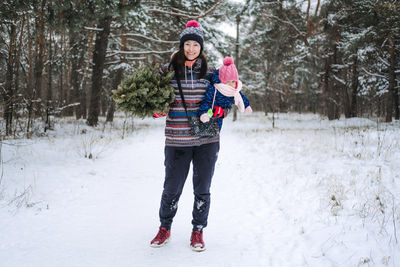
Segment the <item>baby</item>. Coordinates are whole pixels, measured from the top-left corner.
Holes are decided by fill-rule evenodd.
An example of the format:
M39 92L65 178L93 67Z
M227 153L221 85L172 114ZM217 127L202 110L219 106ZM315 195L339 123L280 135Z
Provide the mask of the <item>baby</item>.
M209 121L211 117L216 117L219 128L221 131L222 124L222 120L230 110L233 104L237 105L240 112L245 112L245 114L251 114L252 112L248 99L241 93L242 83L239 79L237 70L231 57L226 57L223 61L223 66L214 72L211 79L213 84L208 86L205 96L201 102L199 111L200 119L203 123Z

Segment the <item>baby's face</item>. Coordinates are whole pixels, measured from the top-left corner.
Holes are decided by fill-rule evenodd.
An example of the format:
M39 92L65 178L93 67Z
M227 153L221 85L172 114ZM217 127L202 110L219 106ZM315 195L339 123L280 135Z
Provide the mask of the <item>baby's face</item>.
M223 84L225 84L230 86L234 88L236 88L236 81L228 81Z

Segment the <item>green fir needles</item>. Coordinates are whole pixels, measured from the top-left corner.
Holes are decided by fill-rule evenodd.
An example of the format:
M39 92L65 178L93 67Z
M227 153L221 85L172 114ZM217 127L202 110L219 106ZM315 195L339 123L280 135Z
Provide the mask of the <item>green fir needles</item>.
M159 65L150 66L146 65L142 65L136 69L134 73L130 75L124 80L120 84L117 89L112 91L114 100L118 108L124 111L143 118L146 117L151 117L155 113L167 112L170 103L174 102L174 87L168 82L174 77L174 72L170 72L160 73L159 69Z

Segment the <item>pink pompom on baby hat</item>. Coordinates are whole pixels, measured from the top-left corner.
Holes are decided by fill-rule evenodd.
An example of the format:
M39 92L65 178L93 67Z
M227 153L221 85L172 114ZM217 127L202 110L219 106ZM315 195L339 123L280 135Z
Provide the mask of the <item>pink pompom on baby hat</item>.
M219 70L219 80L223 83L225 83L229 81L234 81L237 83L239 79L238 76L238 72L235 65L234 64L233 58L229 57L225 57L223 61L223 65Z

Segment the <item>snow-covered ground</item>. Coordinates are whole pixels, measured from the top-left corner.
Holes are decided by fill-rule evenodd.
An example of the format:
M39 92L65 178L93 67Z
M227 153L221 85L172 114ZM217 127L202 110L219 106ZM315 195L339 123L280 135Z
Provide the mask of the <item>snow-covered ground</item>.
M256 113L249 116L240 116L238 121L225 120L221 137L221 147L212 186L212 200L208 227L203 231L207 250L201 253L192 252L189 246L193 198L190 174L186 184L173 225L171 242L159 249L149 248L149 243L156 233L158 226L158 211L163 182L164 119L129 120L122 131L123 118L117 119L113 126L101 126L94 130L71 119L45 137L21 140L7 140L1 145L0 188L0 267L123 266L362 266L400 266L400 123L385 124L365 119L343 119L331 122L316 115L279 114L272 129L271 118Z

